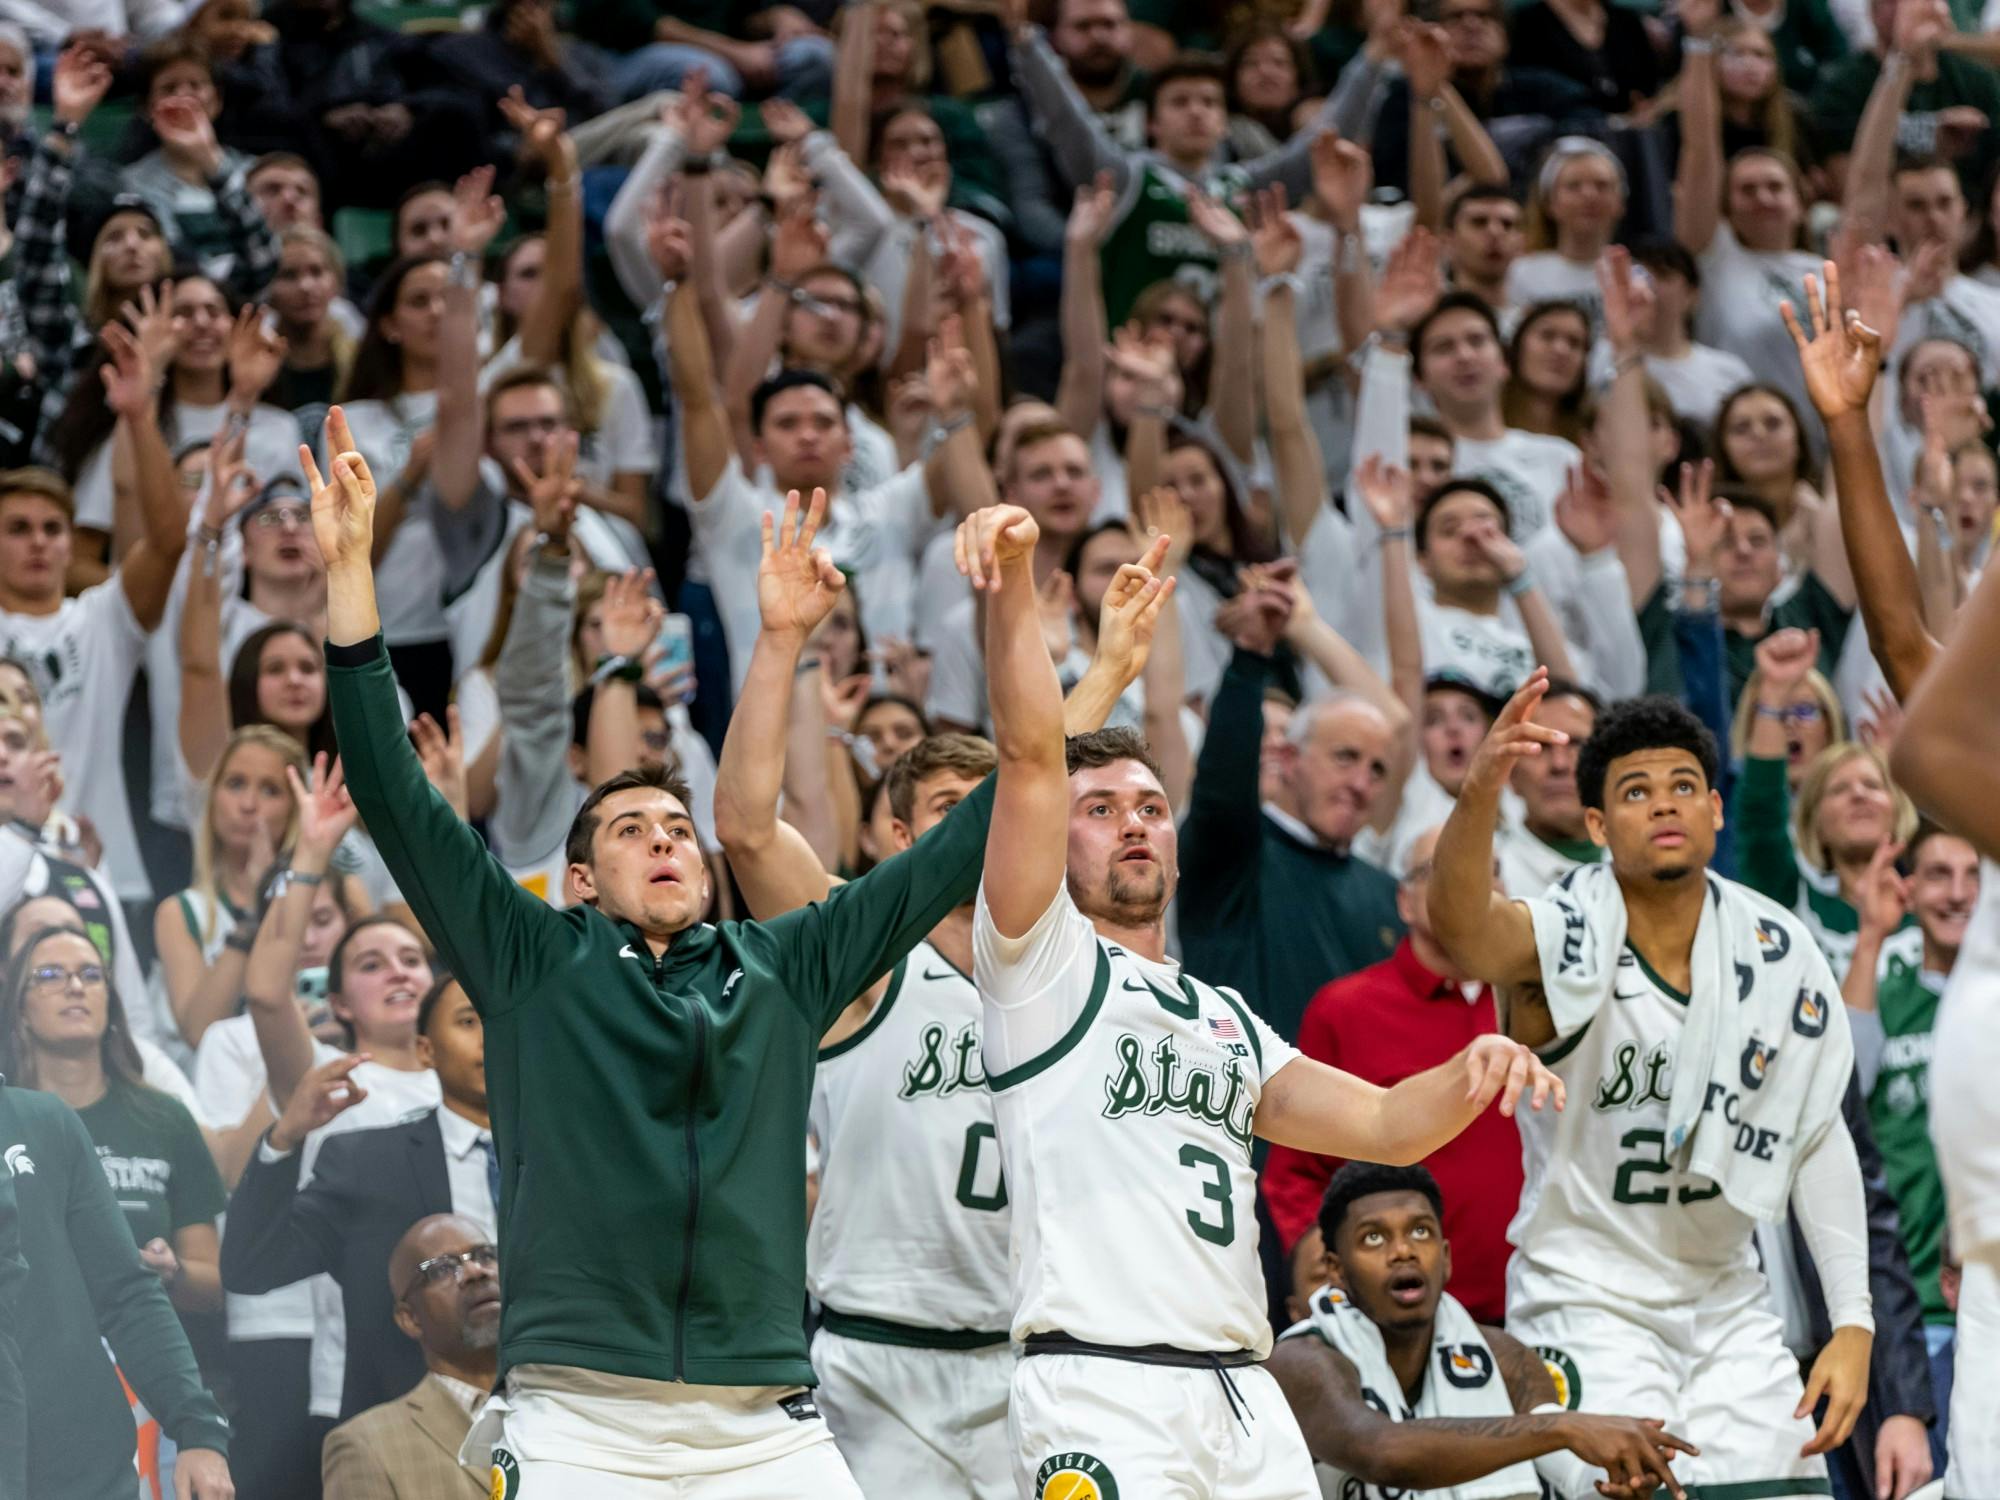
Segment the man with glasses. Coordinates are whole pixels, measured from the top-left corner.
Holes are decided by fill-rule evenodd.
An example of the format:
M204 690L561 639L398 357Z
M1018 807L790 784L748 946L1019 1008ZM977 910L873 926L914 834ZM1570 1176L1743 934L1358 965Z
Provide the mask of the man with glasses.
M412 1389L349 1420L328 1435L321 1457L325 1500L445 1500L449 1496L480 1497L489 1494L486 1472L456 1460L474 1412L490 1390L496 1374L500 1314L499 1253L485 1227L454 1214L436 1214L419 1220L400 1238L389 1260L387 1282L395 1298L396 1327L419 1346L427 1372Z
M1426 900L1438 828L1429 828L1411 844L1409 865L1397 888L1397 911L1409 931L1390 958L1323 986L1306 1007L1297 1042L1303 1054L1385 1088L1450 1059L1475 1037L1498 1030L1492 989L1466 978L1435 941ZM1448 1289L1479 1321L1498 1325L1504 1315L1508 1223L1516 1208L1524 1175L1515 1121L1489 1110L1424 1162L1444 1190L1444 1236L1454 1249ZM1262 1173L1263 1194L1293 1270L1293 1314L1305 1318L1311 1292L1323 1281L1323 1239L1317 1223L1323 1195L1340 1161L1286 1145L1273 1145Z

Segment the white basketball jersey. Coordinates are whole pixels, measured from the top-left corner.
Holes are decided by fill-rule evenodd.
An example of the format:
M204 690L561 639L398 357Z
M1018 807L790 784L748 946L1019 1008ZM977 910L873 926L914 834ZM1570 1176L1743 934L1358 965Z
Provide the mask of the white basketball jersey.
M1251 1124L1265 1081L1298 1055L1233 994L1189 978L1174 962L1153 963L1101 939L1064 890L1028 935L1011 943L997 934L982 897L975 919L975 946L989 1069L1013 1219L1013 1335L1060 1332L1084 1341L1122 1346L1167 1345L1192 1351L1268 1353L1272 1339L1258 1254ZM995 1032L1012 1035L1029 1009L1068 1019L1051 1044L1028 1056L1008 1057Z
M1990 1253L2000 1242L2000 1100L1995 1100L1994 1081L2000 1074L2000 862L1982 859L1980 895L1944 993L1934 1034L1929 1076L1931 1129L1948 1198L1952 1247L1962 1257Z
M935 1329L1005 1331L1009 1322L1008 1195L981 1053L979 999L972 981L925 940L892 972L881 1000L859 1032L820 1051L809 1116L822 1153L819 1195L806 1244L808 1288L823 1305L839 1312Z
M1526 1183L1507 1237L1520 1251L1510 1264L1510 1301L1515 1301L1518 1277L1541 1268L1602 1288L1609 1307L1633 1302L1674 1303L1696 1294L1724 1273L1755 1264L1754 1221L1726 1201L1718 1184L1669 1165L1666 1148L1669 1105L1687 1004L1628 948L1619 960L1613 994L1582 1029L1544 1051L1542 1060L1566 1083L1567 1109L1519 1112ZM1761 1069L1762 1058L1745 1057L1740 1066Z

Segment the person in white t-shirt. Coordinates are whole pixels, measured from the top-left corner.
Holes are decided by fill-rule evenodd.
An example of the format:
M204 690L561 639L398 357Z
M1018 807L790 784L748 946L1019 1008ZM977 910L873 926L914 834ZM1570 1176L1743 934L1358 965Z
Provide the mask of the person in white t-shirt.
M1512 302L1507 289L1513 265L1524 254L1523 206L1508 188L1475 185L1455 197L1448 208L1443 243L1451 289L1475 294L1489 305L1504 328L1511 319Z
M1517 308L1552 299L1577 303L1588 315L1592 339L1603 331L1595 264L1612 239L1626 210L1627 184L1623 167L1607 146L1586 136L1560 137L1548 148L1539 171L1527 237L1534 248L1511 263L1506 280L1506 301Z
M847 410L830 378L810 368L788 368L759 385L749 401L750 462L741 455L713 379L709 341L692 286L682 283L668 300L668 340L696 547L708 570L732 664L733 686L740 685L758 629L755 589L764 517L780 514L785 492L826 490L829 505L820 541L857 585L865 633L872 639L911 637L917 561L930 530L948 509L965 514L993 493L970 407L976 384L971 357L951 320L932 344L926 380L940 439L927 457L875 489L848 493L840 483L852 442Z
M1025 510L1007 505L980 512L961 528L961 557L985 604L998 781L973 929L974 976L981 996L983 1058L1008 1176L1014 1270L1012 1332L1027 1354L1016 1369L1008 1420L1015 1478L1023 1493L1183 1495L1193 1500L1311 1500L1320 1493L1309 1454L1274 1380L1258 1366L1272 1346L1256 1246L1253 1141L1259 1136L1342 1157L1407 1163L1452 1138L1499 1096L1505 1114L1525 1087L1543 1103L1545 1072L1520 1046L1486 1036L1444 1065L1383 1091L1297 1054L1231 990L1191 977L1166 955L1164 913L1178 880L1174 817L1142 741L1129 731L1106 730L1065 742L1060 687L1041 631L1031 564L1039 533ZM1077 1206L1118 1201L1123 1256L1104 1255L1104 1227ZM1142 586L1162 605L1173 590L1149 575Z
M35 676L48 738L68 756L74 811L89 816L104 844L104 865L121 900L143 902L151 890L132 821L123 766L122 722L148 633L160 623L186 537L187 511L154 405L152 360L121 325L106 330L115 358L103 367L106 392L131 452L141 531L109 578L71 598L63 593L76 535L71 491L57 474L24 468L0 476L0 653L26 664Z
M1749 367L1738 355L1693 340L1702 284L1699 264L1687 250L1672 241L1654 241L1634 249L1632 260L1652 278L1653 296L1651 315L1642 315L1638 329L1646 371L1667 392L1677 416L1709 428L1714 424L1724 398L1754 380Z
M1510 373L1493 310L1474 293L1447 293L1416 321L1408 340L1414 378L1428 395L1455 444L1454 474L1483 481L1505 497L1511 538L1524 547L1547 524L1571 470L1581 465L1581 450L1563 438L1509 428L1503 412L1503 393Z

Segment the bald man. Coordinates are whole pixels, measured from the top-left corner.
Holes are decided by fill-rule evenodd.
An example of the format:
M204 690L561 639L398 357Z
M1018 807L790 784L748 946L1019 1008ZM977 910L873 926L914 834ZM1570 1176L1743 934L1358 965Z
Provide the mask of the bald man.
M481 1227L457 1215L439 1214L420 1219L399 1241L390 1258L388 1274L398 1328L420 1345L428 1371L423 1380L406 1395L360 1413L328 1435L322 1454L324 1500L438 1500L449 1496L482 1497L490 1493L487 1473L457 1461L458 1451L495 1380L500 1318L497 1251Z
M1392 776L1393 728L1379 709L1354 696L1311 704L1293 713L1268 802L1261 799L1259 781L1265 691L1273 679L1274 657L1291 609L1290 583L1274 582L1245 607L1228 607L1216 617L1236 645L1214 697L1180 840L1180 937L1189 969L1238 979L1244 999L1287 1041L1295 1041L1304 1007L1321 985L1389 957L1403 928L1392 878L1350 852Z

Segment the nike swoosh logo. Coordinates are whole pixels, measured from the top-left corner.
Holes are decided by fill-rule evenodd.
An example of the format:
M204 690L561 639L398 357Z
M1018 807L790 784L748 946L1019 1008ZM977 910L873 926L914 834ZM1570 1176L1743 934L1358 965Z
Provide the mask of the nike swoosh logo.
M1625 1001L1646 998L1647 992L1626 993L1621 991L1614 990L1614 1000Z
M1122 983L1121 988L1127 991L1138 993L1152 993L1151 987L1142 982L1127 979Z
M926 980L935 981L947 980L961 977L956 969L948 968L944 971L933 971L926 969L921 976Z
M721 992L724 997L728 996L731 990L743 977L743 971L739 968L734 970L725 981Z
M628 943L619 949L619 956L630 958L637 960L641 957Z

